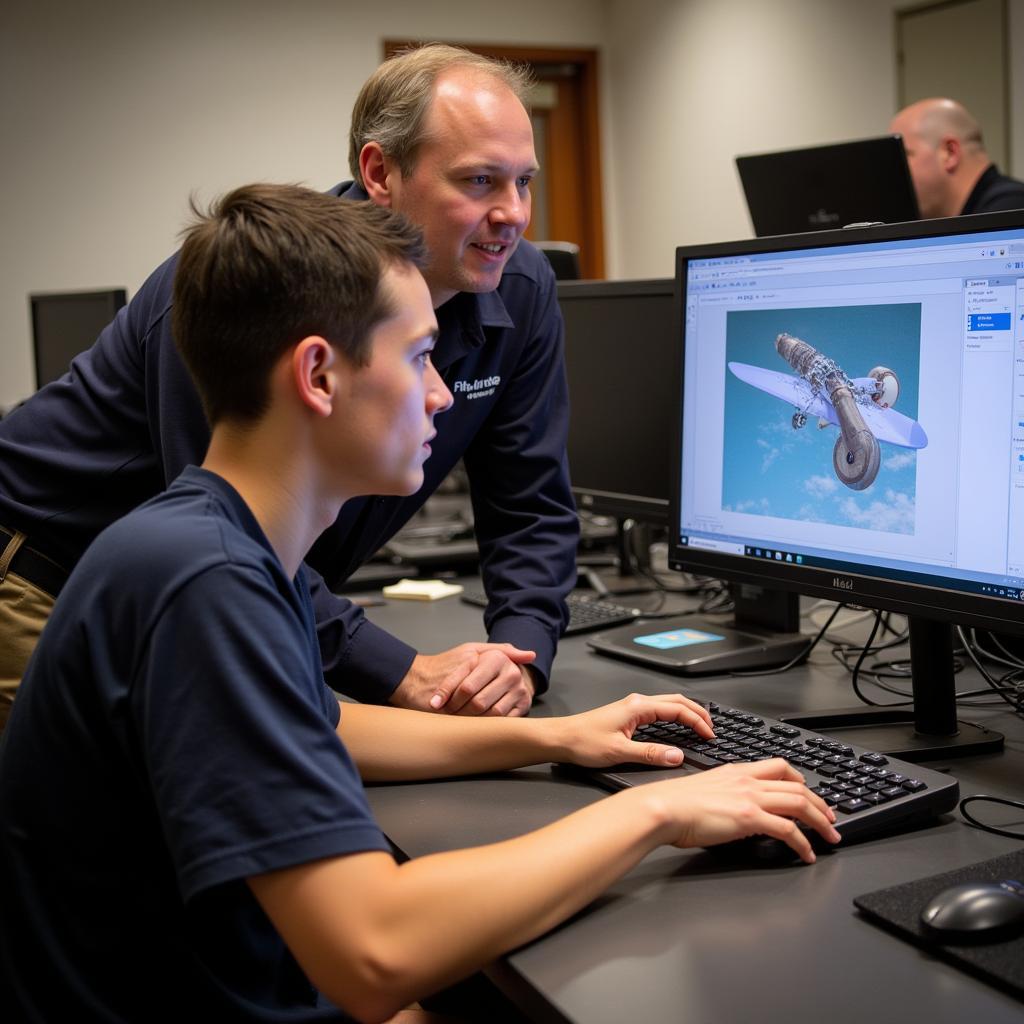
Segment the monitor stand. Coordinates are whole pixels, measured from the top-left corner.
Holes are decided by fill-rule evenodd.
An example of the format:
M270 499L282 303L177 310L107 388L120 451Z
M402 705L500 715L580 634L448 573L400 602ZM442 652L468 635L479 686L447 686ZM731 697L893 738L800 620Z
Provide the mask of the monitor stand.
M826 710L804 714L780 716L782 721L849 740L861 746L914 762L1001 752L1004 741L1003 735L975 724L958 720L955 691L952 626L924 618L910 617L911 672L914 710L888 707L864 707Z
M723 625L686 616L664 622L644 622L594 636L587 644L599 652L682 675L708 675L757 670L785 665L797 658L805 651L811 638L799 632L799 594L734 583L730 588L734 599L734 625Z
M649 575L652 571L650 552L653 541L653 528L650 524L627 518L616 518L615 554L607 561L602 560L603 572L598 572L593 560L584 556L579 559L581 585L587 585L603 596L626 596L653 592L658 589Z

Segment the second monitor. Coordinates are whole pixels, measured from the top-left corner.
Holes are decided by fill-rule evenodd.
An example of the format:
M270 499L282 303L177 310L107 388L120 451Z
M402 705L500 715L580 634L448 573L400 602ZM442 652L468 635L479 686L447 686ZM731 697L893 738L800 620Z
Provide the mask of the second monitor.
M36 382L37 389L61 377L67 371L72 359L92 345L101 331L127 301L126 290L112 289L63 293L43 293L30 295Z
M736 157L736 163L756 234L760 237L843 227L858 222L900 222L918 219L918 208L901 135L890 135L808 148Z
M668 279L626 281L559 282L558 297L565 323L566 362L571 408L568 449L572 486L580 510L663 525L668 523L670 461L667 444L673 433L676 394L672 371L674 357L674 280Z

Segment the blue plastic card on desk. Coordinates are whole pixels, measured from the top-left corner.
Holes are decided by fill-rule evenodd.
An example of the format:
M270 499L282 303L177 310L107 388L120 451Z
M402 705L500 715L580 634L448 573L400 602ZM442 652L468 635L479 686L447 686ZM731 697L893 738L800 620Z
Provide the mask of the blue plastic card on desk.
M672 649L697 644L725 640L724 636L694 629L678 629L632 637L634 643L653 648L663 650Z

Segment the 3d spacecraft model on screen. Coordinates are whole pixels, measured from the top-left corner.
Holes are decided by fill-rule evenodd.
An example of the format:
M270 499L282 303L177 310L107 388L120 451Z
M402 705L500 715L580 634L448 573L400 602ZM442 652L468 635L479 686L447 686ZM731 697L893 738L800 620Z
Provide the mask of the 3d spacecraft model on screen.
M739 362L728 362L729 370L741 380L796 407L791 421L794 429L805 427L808 416L817 416L819 430L836 425L840 432L833 451L833 467L839 480L853 490L864 490L874 482L881 464L880 441L911 449L924 448L928 442L927 435L919 423L892 409L899 395L899 381L892 369L882 366L872 368L867 377L850 379L838 364L806 342L785 332L776 337L775 347L780 356L790 364L799 377Z

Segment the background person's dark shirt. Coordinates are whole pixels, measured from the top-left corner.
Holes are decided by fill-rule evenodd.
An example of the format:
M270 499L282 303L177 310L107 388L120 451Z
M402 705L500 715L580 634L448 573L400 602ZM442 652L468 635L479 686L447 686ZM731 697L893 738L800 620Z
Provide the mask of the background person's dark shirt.
M985 171L974 187L960 215L966 215L1020 209L1024 209L1024 183L1001 174L993 163Z

